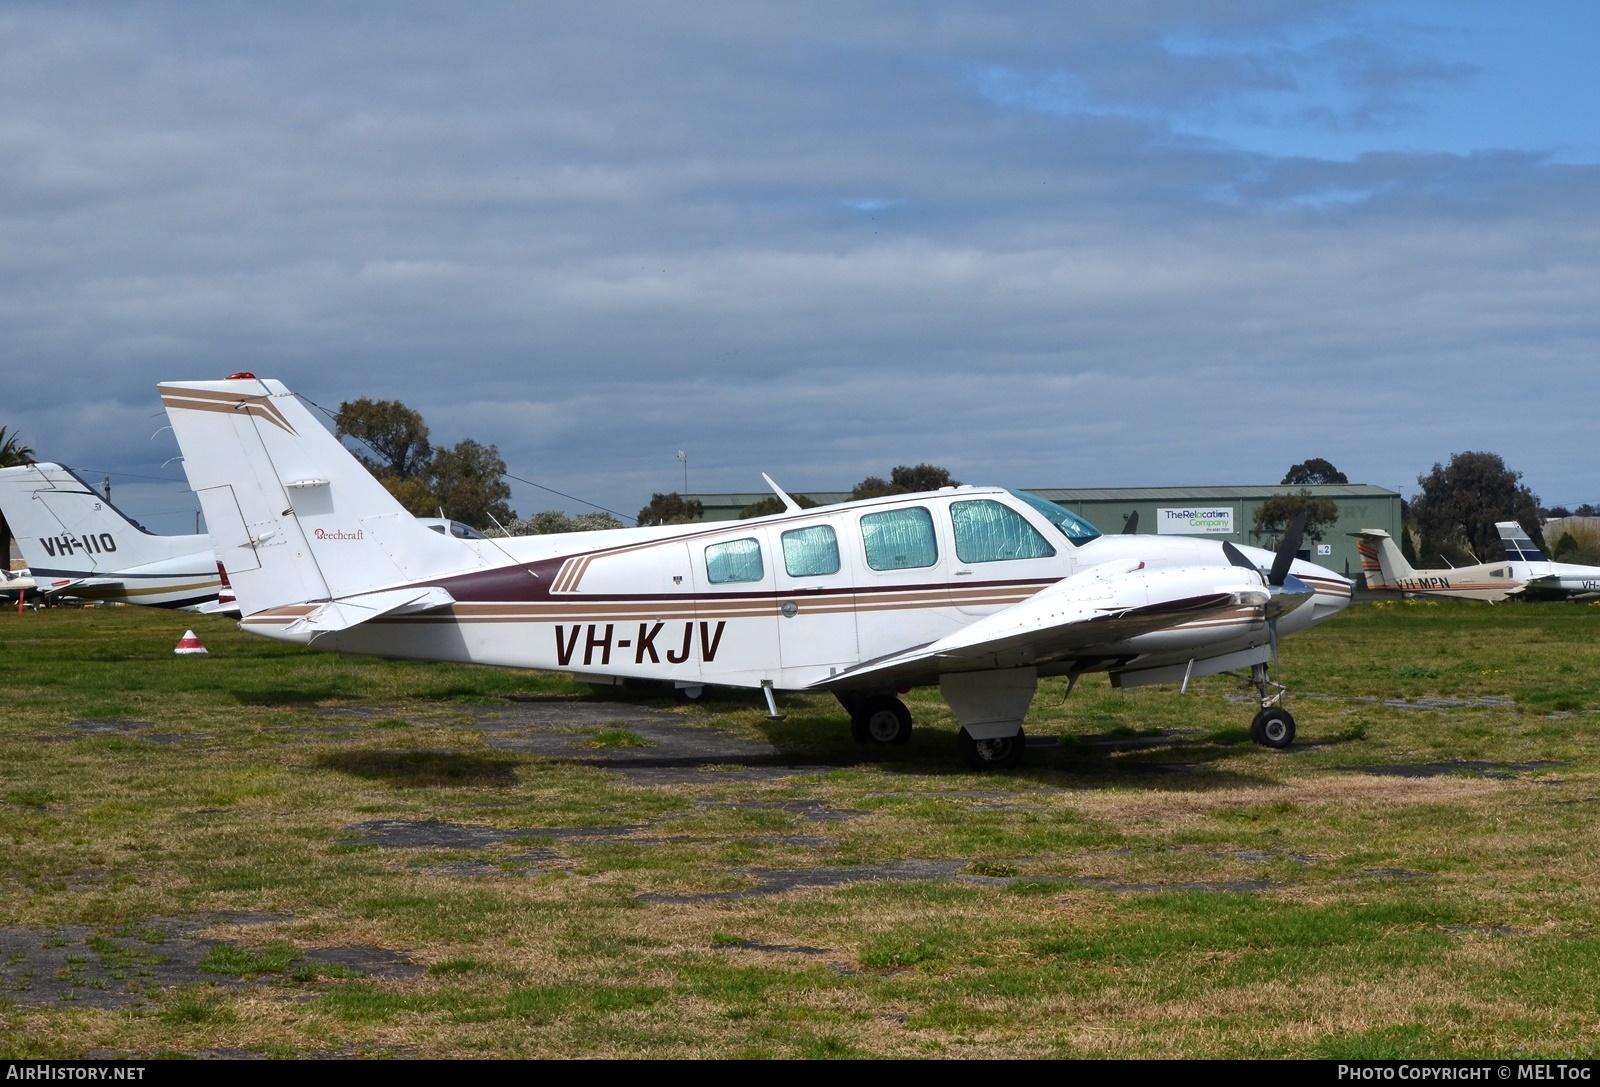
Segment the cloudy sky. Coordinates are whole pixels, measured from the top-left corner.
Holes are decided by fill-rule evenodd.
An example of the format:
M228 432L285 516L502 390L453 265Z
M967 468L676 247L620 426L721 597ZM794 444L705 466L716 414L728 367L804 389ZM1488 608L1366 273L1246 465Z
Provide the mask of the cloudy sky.
M1600 502L1595 436L1600 283L1599 5L1583 2L1216 2L723 4L697 4L6 3L0 17L0 419L39 454L115 480L118 498L160 531L192 530L193 512L154 384L254 370L329 408L359 396L401 400L423 413L437 442L492 441L518 477L630 516L655 492L683 488L682 448L692 491L758 491L763 469L791 489L841 489L899 463L939 462L964 481L1030 487L1277 482L1289 464L1320 455L1358 481L1414 492L1417 475L1460 450L1497 451L1547 503ZM517 510L587 507L516 482Z

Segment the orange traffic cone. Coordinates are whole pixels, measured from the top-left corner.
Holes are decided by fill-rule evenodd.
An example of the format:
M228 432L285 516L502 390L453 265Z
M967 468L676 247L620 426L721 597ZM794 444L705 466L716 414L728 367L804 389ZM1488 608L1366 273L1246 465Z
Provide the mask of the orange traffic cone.
M179 655L204 655L209 653L192 630L187 630L173 651Z

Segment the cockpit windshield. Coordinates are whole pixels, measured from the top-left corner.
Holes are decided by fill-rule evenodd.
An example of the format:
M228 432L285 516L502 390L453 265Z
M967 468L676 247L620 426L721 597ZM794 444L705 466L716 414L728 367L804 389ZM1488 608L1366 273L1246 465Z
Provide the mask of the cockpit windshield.
M1077 515L1056 504L1029 493L1013 490L1009 493L1028 504L1045 517L1069 540L1075 545L1081 545L1099 537L1101 533L1089 523Z

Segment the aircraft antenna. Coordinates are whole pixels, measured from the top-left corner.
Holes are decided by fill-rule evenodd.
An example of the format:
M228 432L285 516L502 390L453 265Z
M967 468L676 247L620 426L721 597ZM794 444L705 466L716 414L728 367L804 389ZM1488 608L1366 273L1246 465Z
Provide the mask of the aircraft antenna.
M767 473L763 472L762 477L778 498L783 502L786 512L794 513L801 512L802 509L795 500L778 485L772 479Z

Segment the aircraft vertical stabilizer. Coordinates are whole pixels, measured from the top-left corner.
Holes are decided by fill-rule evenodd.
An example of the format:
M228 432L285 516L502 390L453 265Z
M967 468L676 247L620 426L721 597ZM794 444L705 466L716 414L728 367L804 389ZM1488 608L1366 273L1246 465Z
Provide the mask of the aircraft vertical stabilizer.
M417 584L484 565L477 552L462 541L433 532L415 520L281 383L243 375L222 381L162 383L160 393L184 455L184 468L201 502L219 561L227 570L245 616L291 604L327 601Z
M1364 529L1358 532L1349 534L1359 539L1358 549L1368 588L1377 589L1398 587L1403 578L1413 577L1415 572L1387 531L1375 529Z
M69 572L78 576L104 575L108 571L147 565L209 549L205 536L164 536L152 534L126 516L72 470L55 463L38 463L0 470L0 504L31 568Z
M0 469L0 504L41 593L164 607L214 607L221 583L209 538L204 535L154 535L122 513L111 501L70 469L52 462Z

